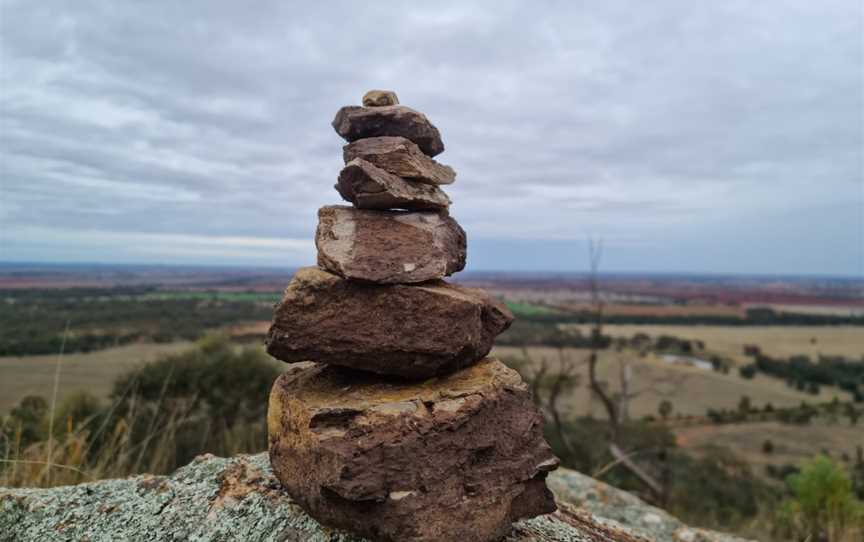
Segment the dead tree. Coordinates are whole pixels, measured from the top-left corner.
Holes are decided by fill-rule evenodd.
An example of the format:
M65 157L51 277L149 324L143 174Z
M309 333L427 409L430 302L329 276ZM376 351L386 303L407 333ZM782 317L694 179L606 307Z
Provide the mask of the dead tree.
M619 411L619 406L602 384L597 375L597 367L599 360L599 353L603 346L604 311L605 307L599 284L599 266L602 254L602 242L589 238L589 287L590 293L592 322L588 363L589 386L592 392L599 400L606 411L608 419L608 433L609 451L615 461L629 471L646 486L657 501L662 502L665 498L664 486L644 469L637 464L631 455L624 452L620 446L621 417Z
M560 401L563 395L579 384L578 363L566 354L563 347L558 347L558 366L556 371L551 371L546 357L541 357L539 365L530 380L532 394L535 402L540 408L547 422L551 424L566 452L571 455L582 455L580 451L567 434L561 412ZM523 347L523 355L526 360L530 359L527 349Z
M653 450L639 450L627 453L621 447L621 427L627 421L630 400L647 391L661 392L659 385L665 383L665 379L652 379L647 385L637 388L633 386L630 364L619 358L620 384L621 393L615 396L598 376L598 365L600 361L600 351L606 348L603 335L605 308L599 282L599 266L602 253L602 243L591 240L589 244L589 277L591 324L588 357L578 360L567 355L563 347L558 348L557 367L553 367L545 356L537 362L527 364L534 368L532 376L526 378L530 381L534 399L558 438L566 453L574 457L586 457L587 453L578 442L573 442L566 429L561 402L562 397L580 383L579 369L583 364L587 366L588 384L591 396L601 403L608 419L608 450L614 460L600 470L601 475L617 465L625 468L647 487L654 502L663 503L666 491L664 485L635 461L635 456L649 453ZM523 348L523 356L527 361L531 358L527 348Z

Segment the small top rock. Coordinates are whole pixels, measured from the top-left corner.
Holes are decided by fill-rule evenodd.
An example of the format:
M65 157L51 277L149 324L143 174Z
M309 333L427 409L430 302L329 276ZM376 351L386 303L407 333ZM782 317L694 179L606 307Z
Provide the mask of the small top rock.
M384 90L370 90L363 96L362 101L363 106L368 107L380 107L400 104L398 98L395 92Z

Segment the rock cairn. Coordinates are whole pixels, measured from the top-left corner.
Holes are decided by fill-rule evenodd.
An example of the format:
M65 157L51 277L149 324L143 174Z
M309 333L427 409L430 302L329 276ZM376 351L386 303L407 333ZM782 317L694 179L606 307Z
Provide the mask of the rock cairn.
M372 90L363 97L363 106L346 106L338 111L332 126L348 143L343 150L345 164L335 188L352 206L327 206L320 209L316 240L319 267L300 269L289 283L267 336L267 350L274 357L294 365L273 384L268 413L269 451L274 472L292 498L319 522L383 541L492 541L506 535L515 520L553 512L556 506L544 479L559 463L542 437L542 420L520 375L488 355L495 337L511 324L513 316L503 304L480 291L447 283L441 279L465 268L466 234L448 212L450 200L439 186L454 182L456 172L432 159L445 150L438 129L421 113L399 104L394 92Z

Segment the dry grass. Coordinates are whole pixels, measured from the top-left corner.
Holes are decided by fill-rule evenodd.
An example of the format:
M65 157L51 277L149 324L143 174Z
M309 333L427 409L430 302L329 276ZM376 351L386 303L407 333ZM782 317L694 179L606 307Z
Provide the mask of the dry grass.
M631 337L638 333L644 333L654 337L662 335L670 335L685 339L705 341L707 350L729 357L741 363L748 363L750 359L743 355L744 344L754 344L759 346L765 354L777 357L787 357L803 354L815 359L819 354L830 355L840 355L856 358L864 357L864 328L857 326L689 326L664 325L608 325L604 327L604 334L620 337ZM587 333L588 326L577 326L583 333Z
M26 418L0 417L0 477L0 487L50 487L142 473L166 474L177 468L180 449L198 441L200 450L226 456L259 451L266 440L265 424L244 422L231 425L223 419L214 419L200 408L193 408L196 403L194 395L179 401L168 390L171 383L171 371L166 375L157 398L139 394L135 385L140 375L135 374L123 393L115 397L105 410L93 404L89 410L96 412L83 419L73 419L74 408L58 407L60 397L75 393L67 388L69 360L63 354L62 349L53 361L53 385L49 410L36 422L46 430L35 443L32 436L24 443L23 431ZM195 347L201 351L193 353L200 357L204 352L218 355L220 346L235 354L248 352L226 342L223 347L220 336L212 336L193 343L174 344L172 349L158 349L163 356ZM104 387L105 397L110 391L117 375L145 363L146 357L130 365L115 362L99 376L104 379L110 373L112 385ZM95 355L84 364L92 370L95 364L112 358ZM83 396L93 397L93 386L74 399L77 405ZM123 348L123 354L130 354L127 348Z
M58 401L62 402L65 397L85 390L101 399L107 398L117 377L142 364L153 361L162 356L179 353L191 347L193 342L178 342L166 344L135 344L89 353L65 354L62 359L62 384ZM45 355L43 356L9 357L0 357L0 414L7 412L24 397L30 395L50 396L58 355Z
M742 396L747 395L755 406L760 407L769 402L776 407L798 406L803 400L811 403L831 401L836 395L841 401L849 401L850 395L824 386L816 396L789 388L780 380L760 375L750 380L741 378L735 370L726 375L710 370L669 364L653 354L641 358L635 353L618 353L603 350L598 367L600 378L608 382L613 393L619 390L620 360L631 363L631 390L644 390L630 402L630 416L636 418L647 415L657 416L659 402L667 398L674 404L674 414L704 416L708 408L736 410ZM834 424L822 416L809 425L787 425L776 422L757 422L722 425L707 424L699 420L670 420L680 448L697 456L709 445L719 445L729 449L753 466L753 473L768 481L766 465L801 464L826 450L840 463L844 454L854 459L857 446L864 446L864 422L852 428L847 418L840 416ZM587 359L588 349L575 349L496 347L493 354L504 358L529 360L520 370L529 373L544 360L553 370L561 356L577 361L581 384L562 401L566 415L575 417L587 415L603 417L605 412L599 403L592 399L587 383L587 367L583 360ZM774 510L766 510L738 534L763 540L788 540L784 534L773 532L778 520ZM860 540L862 529L856 525L831 525L833 542L851 542ZM775 448L772 454L765 454L762 450L765 439L770 439ZM686 334L670 332L665 325L657 334L668 334L682 337ZM627 329L626 334L630 335L642 329ZM700 328L679 328L698 332ZM703 338L695 333L688 338Z
M841 460L842 453L846 453L849 458L855 458L856 446L864 446L864 423L851 427L847 419L842 417L834 424L821 419L807 426L788 425L777 422L757 422L717 425L709 425L677 428L675 431L679 446L695 453L706 446L720 442L733 449L740 456L756 468L756 472L764 472L764 466L771 464L799 464L803 461L821 453L828 451L835 461ZM767 439L773 443L773 452L769 454L763 453L762 446Z
M633 417L652 415L656 416L659 403L665 399L672 401L674 408L673 415L704 416L708 408L721 409L735 409L743 395L747 395L755 406L760 407L770 402L774 407L798 406L803 400L811 403L831 401L835 396L842 401L850 400L849 394L833 388L823 387L817 396L787 387L783 381L760 374L750 380L742 379L735 370L725 375L714 371L668 364L652 354L643 358L633 353L619 354L604 350L598 367L600 378L608 382L613 392L619 390L619 365L622 360L631 364L631 390L646 390L630 402L630 412ZM573 416L589 415L602 416L602 408L591 396L587 387L587 367L582 363L578 369L583 383L563 403ZM539 363L544 357L554 367L560 354L576 360L584 360L589 352L584 349L566 349L562 352L552 347L528 347L527 352L532 363ZM501 346L494 349L493 354L503 358L518 359L524 356L522 348Z
M84 420L73 426L72 419L66 419L66 431L57 438L38 442L25 447L20 446L20 431L7 450L6 457L0 457L0 487L49 487L74 484L108 478L124 477L140 473L167 474L176 468L175 459L178 430L187 430L190 425L200 427L202 437L206 437L210 427L205 420L193 419L179 411L167 412L158 425L154 425L143 439L133 442L130 427L135 415L134 409L129 415L117 419L108 426L102 426L93 431L83 429L89 420ZM229 456L256 450L263 437L258 427L239 426L225 434L216 449L208 450L219 455ZM105 438L98 448L93 447L98 437L97 433L104 433Z

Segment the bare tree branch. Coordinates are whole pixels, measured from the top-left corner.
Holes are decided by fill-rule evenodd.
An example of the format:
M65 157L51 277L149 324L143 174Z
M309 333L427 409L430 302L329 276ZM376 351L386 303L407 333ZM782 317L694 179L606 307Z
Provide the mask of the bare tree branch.
M592 391L600 400L606 410L609 423L609 450L614 459L623 466L647 486L657 500L663 501L665 493L663 485L651 476L619 448L620 426L620 415L618 405L603 386L597 376L597 365L599 361L599 351L602 345L602 334L604 322L604 304L599 285L599 266L602 253L602 242L589 238L589 282L593 320L591 335L589 360L589 384ZM632 393L626 390L625 393Z
M616 404L603 387L597 377L597 364L599 360L599 352L601 345L604 320L604 305L599 286L599 266L602 253L602 241L589 239L589 282L593 322L591 332L590 345L590 352L588 360L589 376L589 384L593 394L600 400L606 410L610 425L610 442L617 441L619 426L619 418Z
M609 446L609 450L613 457L623 465L633 474L643 482L658 498L662 498L665 492L663 486L634 462L631 457L626 454L620 449L616 443L612 442Z

